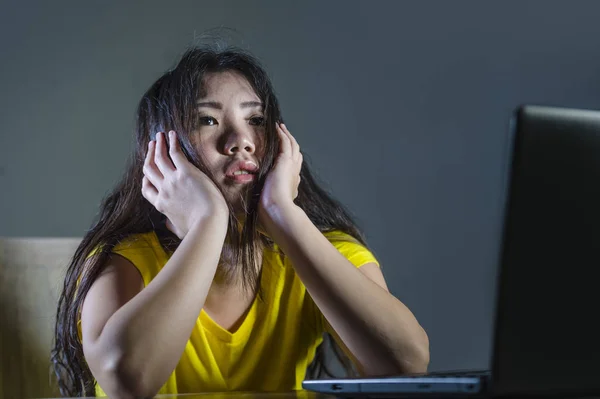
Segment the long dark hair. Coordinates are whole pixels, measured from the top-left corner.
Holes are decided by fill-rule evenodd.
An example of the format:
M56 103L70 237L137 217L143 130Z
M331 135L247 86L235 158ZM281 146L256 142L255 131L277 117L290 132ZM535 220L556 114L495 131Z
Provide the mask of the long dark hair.
M238 269L245 287L257 288L258 273L254 267L260 245L272 245L269 239L257 231L257 206L265 177L273 165L278 149L278 140L275 130L275 123L282 120L279 105L269 78L257 59L245 51L234 48L221 49L208 46L195 46L186 50L177 65L158 79L143 96L137 108L134 148L124 175L121 180L102 202L97 220L84 236L68 267L57 308L54 348L50 354L61 394L65 396L94 396L94 378L85 360L78 330L78 322L83 302L90 288L104 267L113 248L121 241L134 234L156 231L161 245L167 253L172 253L180 243L179 239L165 228L165 218L141 195L142 169L148 142L160 131L176 130L183 152L193 164L212 178L210 172L191 143L189 134L197 127L196 101L203 88L203 78L206 73L234 71L246 78L264 104L265 124L265 153L256 183L249 194L247 205L248 214L241 231L230 204L230 217L227 239L233 249L233 264L241 265ZM341 230L365 246L365 239L344 207L319 186L304 162L301 171L301 181L295 202L321 231ZM322 367L322 352L321 347L310 369L317 374L327 369ZM97 255L87 258L91 251L99 248ZM346 358L342 357L346 367L351 367Z

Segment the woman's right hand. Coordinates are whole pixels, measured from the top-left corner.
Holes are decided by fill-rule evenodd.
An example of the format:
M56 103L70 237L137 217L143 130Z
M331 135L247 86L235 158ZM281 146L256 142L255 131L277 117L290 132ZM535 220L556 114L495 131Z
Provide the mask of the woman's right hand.
M205 174L188 161L182 151L174 131L169 131L169 150L167 150L165 134L161 132L157 133L155 141L150 141L143 168L142 194L156 209L167 217L171 226L167 226L182 240L193 226L208 216L218 214L228 215L228 206L223 196L212 180Z

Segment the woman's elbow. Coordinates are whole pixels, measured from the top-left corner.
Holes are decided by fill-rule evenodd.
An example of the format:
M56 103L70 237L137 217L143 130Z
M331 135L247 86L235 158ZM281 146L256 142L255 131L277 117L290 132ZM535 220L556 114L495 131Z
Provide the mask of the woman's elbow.
M420 339L416 341L411 349L411 356L405 357L402 366L403 374L422 374L427 373L430 360L429 338L423 329Z
M121 353L107 353L95 362L96 367L90 367L97 382L108 397L121 399L154 397L158 392L161 386L154 383L144 376L148 374L139 368L133 367Z

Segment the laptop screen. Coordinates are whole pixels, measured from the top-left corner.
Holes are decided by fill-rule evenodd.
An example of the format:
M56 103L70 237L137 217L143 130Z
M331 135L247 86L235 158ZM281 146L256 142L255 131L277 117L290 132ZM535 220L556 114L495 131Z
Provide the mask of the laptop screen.
M524 393L600 392L600 324L598 320L600 300L599 274L600 266L600 112L543 107L525 106L517 111L513 132L513 150L505 219L503 251L498 279L496 328L492 366L493 389L496 394Z

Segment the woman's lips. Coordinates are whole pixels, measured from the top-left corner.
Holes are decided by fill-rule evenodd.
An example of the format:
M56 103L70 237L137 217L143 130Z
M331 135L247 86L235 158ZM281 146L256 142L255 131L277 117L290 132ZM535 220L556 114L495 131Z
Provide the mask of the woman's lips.
M254 181L255 177L255 175L251 173L246 173L248 174L238 174L230 175L226 176L228 180L241 184L248 183Z
M252 182L255 178L255 174L258 170L256 163L250 160L244 160L241 159L234 161L230 164L225 173L227 179L232 182L242 184Z

